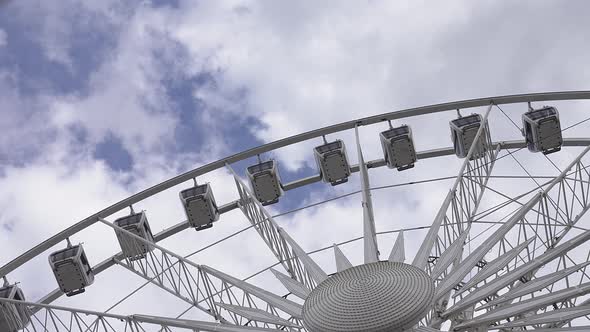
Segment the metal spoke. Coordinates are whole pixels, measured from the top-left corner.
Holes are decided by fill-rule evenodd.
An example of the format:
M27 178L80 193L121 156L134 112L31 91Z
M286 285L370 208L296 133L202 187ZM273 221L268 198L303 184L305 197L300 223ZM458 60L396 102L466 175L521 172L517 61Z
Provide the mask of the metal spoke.
M278 225L272 216L255 197L249 188L243 182L229 165L225 165L234 178L240 198L239 201L239 207L277 259L290 275L291 277L300 282L310 289L314 288L316 284L328 277L325 273L313 260L309 259L305 253L297 243L283 230Z
M377 262L379 259L379 252L377 242L373 207L370 189L369 177L366 163L365 163L360 142L358 126L355 129L356 144L358 157L362 195L363 220L364 254L364 262L367 263Z
M265 308L269 314L275 315L278 309L285 313L286 317L301 316L301 306L291 301L223 273L208 266L196 264L156 244L152 243L105 220L100 221L124 235L130 246L150 245L151 250L145 253L145 257L138 259L125 258L121 260L117 260L117 264L136 274L215 318L223 323L241 324L240 317L236 316L235 311L230 311L218 304L237 304L247 309L251 308L256 309ZM165 269L175 273L165 273ZM166 277L156 277L159 275L166 275Z

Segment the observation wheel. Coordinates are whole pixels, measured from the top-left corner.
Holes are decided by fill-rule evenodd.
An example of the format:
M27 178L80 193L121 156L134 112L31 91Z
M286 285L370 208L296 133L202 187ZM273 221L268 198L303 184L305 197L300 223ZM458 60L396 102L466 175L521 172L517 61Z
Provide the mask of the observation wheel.
M69 227L1 266L0 271L4 284L0 291L0 331L311 331L590 331L590 220L586 213L590 206L590 137L570 137L570 132L588 133L590 118L570 116L570 108L590 106L590 91L567 91L491 97L438 104L391 112L336 124L262 145L186 172L129 197ZM315 167L309 174L285 180L274 152L292 148L306 149ZM17 279L32 271L56 288L30 301L28 291L36 286ZM172 222L158 213L153 218L149 210L171 197L184 218ZM158 297L132 302L147 287ZM224 250L217 251L221 246L249 232L250 236ZM306 194L312 187L325 193L319 201ZM99 296L117 300L108 307L96 300ZM212 173L221 178L223 186L206 180ZM431 127L420 126L431 118ZM109 233L108 241L99 236Z

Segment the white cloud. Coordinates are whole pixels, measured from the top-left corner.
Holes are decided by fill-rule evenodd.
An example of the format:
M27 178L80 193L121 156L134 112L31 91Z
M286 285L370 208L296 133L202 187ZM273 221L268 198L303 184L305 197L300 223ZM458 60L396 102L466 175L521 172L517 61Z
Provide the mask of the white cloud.
M585 75L585 58L573 51L566 65L557 47L545 50L535 61L530 60L532 48L522 47L520 41L539 38L522 20L528 18L517 10L499 23L496 15L506 8L491 1L474 7L472 2L435 3L418 2L411 5L389 2L372 2L373 7L358 4L303 2L285 4L238 1L198 3L181 2L181 9L141 7L128 16L124 27L116 27L116 46L88 81L88 91L62 96L23 96L14 83L19 77L11 72L0 73L0 98L9 104L8 110L35 110L24 114L14 111L0 118L0 152L34 146L38 156L23 167L6 167L0 180L0 224L11 230L0 232L0 239L9 249L0 253L3 262L74 222L126 196L228 152L217 135L219 112L257 117L265 127L252 132L265 142L337 122L401 108L455 99L534 90L575 88ZM361 213L358 196L278 219L307 250L361 235ZM217 82L196 89L193 95L207 104L199 128L213 128L208 141L200 142L203 153L168 157L165 147L175 142L172 134L179 121L172 100L166 93L166 78L188 77L204 71L212 73ZM446 182L374 193L378 230L430 224L450 184ZM196 257L195 261L207 263L242 277L274 260L253 230L237 238ZM455 174L461 161L450 157L431 161L420 161L415 169L402 173L384 169L370 171L373 186ZM163 243L179 253L188 253L248 224L237 210L223 217L210 232L186 231ZM49 14L44 23L49 32L41 37L48 57L64 64L70 63L71 26L63 25L63 13L42 6ZM449 113L403 120L412 125L419 150L450 145L447 123L454 115ZM140 282L113 269L92 288L83 298L63 299L63 303L103 309L115 301L115 296L100 291L117 287L122 292ZM183 220L176 194L185 184L136 205L136 209L146 209L155 232ZM131 172L116 173L91 157L94 146L110 134L117 136L137 163ZM21 280L33 299L56 287L43 255L11 276L11 280ZM75 241L85 241L94 263L118 249L110 229L96 227L76 236ZM221 170L198 181L211 181L220 205L237 197L231 178ZM153 308L161 293L153 290L136 298L138 307L124 306L123 313L176 311L177 305ZM310 161L310 142L278 152L282 162L293 170ZM376 139L378 128L360 129L367 160L381 157ZM309 202L358 189L358 179L355 175L348 184L312 193ZM86 12L118 21L121 16L107 4L88 2ZM494 114L493 137L514 137L514 131L500 114ZM73 125L80 126L88 132L88 142L79 147L67 129ZM342 247L355 263L360 263L359 242ZM533 171L547 171L547 165L523 153ZM567 49L583 32L566 35L558 44ZM395 237L389 236L381 240L382 258L387 255ZM423 233L417 232L407 244L410 258ZM340 134L348 142L351 161L356 160L351 132ZM532 19L539 19L557 12L553 8L531 12ZM330 253L317 256L329 268L334 266ZM503 183L505 190L519 192L523 188L513 183ZM176 46L190 50L188 58L175 53ZM235 93L245 89L246 100L235 100ZM39 270L47 284L37 284ZM513 172L514 163L499 169ZM564 104L583 111L581 105ZM499 201L490 197L489 204Z
M1 29L0 30L0 47L6 46L7 44L7 35L5 31Z
M585 53L579 41L585 31L572 24L556 29L539 29L535 22L557 16L585 24L581 15L575 15L577 9L560 5L514 6L508 10L503 2L458 2L439 4L419 2L408 5L400 2L336 3L299 2L287 5L280 3L269 4L249 1L226 1L194 5L187 3L174 17L170 30L192 53L195 62L217 72L218 86L199 96L209 97L206 101L216 104L229 92L244 87L248 92L247 107L241 107L233 114L248 114L261 120L266 126L253 132L260 140L269 141L352 118L389 111L402 107L423 105L451 100L528 91L578 89L588 75L584 63ZM300 167L304 161L311 162L307 146L280 154L291 168ZM558 55L564 48L573 51L565 66L559 65L564 58ZM543 40L555 40L553 46L539 47Z
M72 47L75 43L73 39L77 31L88 34L88 36L77 38L91 38L103 33L116 33L117 26L123 23L128 16L127 5L120 4L114 1L98 1L80 2L68 0L52 6L44 1L35 0L21 1L11 4L11 13L27 23L31 33L28 37L38 42L42 48L47 59L54 62L65 66L70 70L75 70L72 59Z
M3 160L1 181L0 202L3 209L0 219L0 241L10 249L2 251L0 260L3 264L32 246L83 218L123 198L182 172L206 160L218 159L224 149L222 144L212 144L216 135L203 135L209 139L197 143L203 154L172 154L166 150L174 145L174 131L178 123L178 111L167 95L165 82L183 78L184 60L174 51L175 43L167 37L163 24L158 28L159 13L139 10L117 39L116 46L110 55L91 76L87 91L81 91L67 95L25 95L19 89L19 72L0 71L0 93L8 111L0 120L4 135L0 139L0 154ZM46 262L47 251L9 276L10 281L20 281L29 299L35 300L57 287ZM153 228L156 233L184 219L178 200L178 190L190 185L185 184L140 204L135 208L147 210ZM133 172L113 172L102 162L93 159L93 149L108 135L115 135L134 157ZM91 262L95 264L119 250L111 229L98 225L71 238L73 242L84 242ZM104 282L111 283L127 272L118 271L100 277L95 287L89 288L86 299L61 299L60 303L102 310L114 302L120 292L105 295L100 289L105 289ZM219 175L203 177L200 181L223 182L217 185L216 195L221 202L228 202L235 195L231 179L219 180ZM152 290L139 297L134 312L152 312L154 308L144 304L161 300L161 292ZM185 245L194 241L195 233L187 232L174 240L166 245L180 252L195 247ZM237 273L270 261L267 254L265 261L259 260L253 266L247 261L223 261ZM123 282L106 288L128 289L140 283L139 279L124 278ZM168 316L181 311L185 304L169 297ZM221 251L225 257L239 251L244 257L246 250L237 250L234 244ZM72 125L85 131L85 140L79 141L71 131ZM237 226L228 222L215 228L222 233L224 226L231 231ZM198 235L199 241L211 242L215 234ZM258 235L250 233L248 237L252 243ZM254 248L265 249L260 241ZM44 203L36 204L38 198Z

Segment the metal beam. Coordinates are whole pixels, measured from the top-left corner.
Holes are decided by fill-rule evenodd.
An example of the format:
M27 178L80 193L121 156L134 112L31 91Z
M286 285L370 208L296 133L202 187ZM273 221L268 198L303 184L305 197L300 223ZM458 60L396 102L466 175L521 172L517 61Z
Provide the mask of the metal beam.
M443 242L444 249L450 247L471 221L478 208L490 174L493 168L499 148L493 149L488 131L487 119L494 104L490 104L481 121L480 125L454 183L434 220L431 228L422 243L413 261L412 265L422 269L426 267L428 259L439 237L439 229L446 219L445 225L454 225L444 227ZM484 176L479 179L480 187L464 184L465 176L473 174ZM480 157L474 155L481 139L485 141L485 150Z
M496 278L484 285L475 289L453 306L443 313L444 317L453 316L462 310L471 306L487 298L502 289L510 285L515 281L538 269L556 258L565 254L570 250L590 240L590 231L586 231L537 257L513 270L506 274Z
M454 147L447 147L421 151L417 151L417 159L422 160L446 156L455 155ZM321 178L318 174L301 179L295 180L291 182L283 184L283 190L288 191L321 181ZM509 141L493 142L491 145L493 149L523 149L527 147L525 140L511 140ZM590 138L564 138L563 145L565 147L584 147L590 145ZM368 169L383 167L387 165L384 159L376 159L366 162ZM354 173L359 172L359 165L351 165L351 172Z
M436 291L435 298L441 298L450 291L475 267L477 262L481 261L485 254L491 250L500 240L504 238L507 233L534 207L538 204L538 200L541 198L541 193L538 193L505 223L502 225L468 256L463 260L461 265L449 273L438 286Z
M156 242L160 241L176 234L188 228L188 222L184 220L160 232L154 236ZM418 159L427 159L440 157L454 154L454 150L451 146L446 148L436 149L417 152ZM283 185L283 189L286 191L294 189L317 182L321 181L321 177L318 175L297 180ZM526 143L519 140L517 141L510 141L496 142L491 145L496 149L515 149L526 148ZM584 147L590 145L590 138L564 138L563 147ZM106 259L92 268L98 274L111 267L115 264L113 260L116 255ZM228 212L238 207L236 200L218 207L221 214ZM46 304L50 303L61 296L58 289L45 296L41 302ZM379 159L367 162L368 169L386 166L384 159ZM358 165L353 165L351 168L352 173L360 171ZM65 237L60 240L65 241Z
M184 220L154 235L154 242L158 243L163 240L180 232L189 228L188 220ZM92 268L95 275L99 274L111 267L115 265L117 260L122 260L124 255L120 252L104 260ZM58 288L57 288L40 299L38 302L44 304L49 304L61 297L64 293ZM219 207L219 211L221 214L226 213L234 209L238 208L238 201L233 201Z
M579 264L563 269L557 271L531 280L523 284L522 286L513 288L506 293L479 307L478 309L484 309L493 307L506 302L532 293L540 290L556 282L565 278L571 274L581 270L590 264L590 262L587 262Z
M391 262L399 262L403 263L405 260L405 250L404 237L404 233L402 230L398 235L392 249L388 260Z
M310 258L294 239L291 238L287 232L280 228L274 219L264 206L258 201L250 189L228 164L226 166L232 176L233 175L240 199L239 200L239 207L250 223L275 256L280 264L284 267L291 277L300 282L311 290L314 286L327 278L327 274Z
M328 278L328 276L324 270L302 249L296 241L294 241L286 231L280 227L278 227L278 232L286 242L290 245L292 252L295 256L292 258L295 260L299 260L305 269L306 273L310 275L315 283L319 284ZM310 289L314 289L311 286Z
M431 275L432 279L436 279L442 274L446 271L449 266L454 262L461 259L462 254L464 245L471 228L471 224L468 224L467 228L463 231L459 237L445 250L436 262L432 270Z
M362 118L310 131L279 140L238 153L233 155L210 163L184 173L153 186L116 203L76 223L25 252L0 268L0 277L8 275L9 273L34 257L82 230L96 223L99 218L105 218L140 201L179 184L233 163L300 142L364 125L369 125L385 121L458 109L463 109L484 106L492 104L505 104L544 101L590 99L590 91L565 91L563 92L551 92L488 97L419 107Z
M348 259L336 244L333 245L333 246L337 271L337 272L341 272L349 268L353 267L353 266Z
M494 274L498 273L523 250L536 238L531 238L488 263L464 285L454 295L455 297L461 295L465 291L475 286ZM459 278L460 275L456 275L454 278L450 278L445 282L450 285L458 285L464 277ZM445 287L441 282L440 287Z
M188 228L188 222L184 220L154 235L155 242L158 242L176 234ZM434 158L454 154L453 148L444 148L418 152L419 159L423 159ZM121 259L121 252L113 256L106 259L92 268L96 276L116 264L115 259ZM494 148L509 149L515 149L526 148L526 143L523 141L506 141L493 143ZM314 176L295 181L285 185L285 190L294 189L320 180L319 176ZM584 147L590 145L590 138L566 138L563 145L569 147ZM46 295L39 300L40 303L47 304L51 303L64 294L58 289L55 290ZM238 207L238 201L234 201L218 207L221 214L226 213ZM372 168L385 166L385 160L374 160L367 163L368 168ZM359 172L358 164L352 167L353 172Z
M512 317L554 304L563 301L590 293L590 282L584 284L557 291L530 299L500 307L472 319L468 322L463 323L456 326L456 330L460 330L472 327L481 326L504 320L508 317Z
M537 220L535 226L542 228L534 236L536 242L540 242L546 249L542 255L535 257L535 251L529 251L526 262L507 273L471 291L443 314L444 317L456 315L461 311L477 303L482 299L510 285L521 277L530 280L539 267L564 254L573 247L582 243L590 238L590 232L586 231L580 235L558 246L557 245L590 208L590 199L587 194L590 183L590 174L582 163L582 158L588 154L590 147L586 147L546 188L535 195L502 225L465 259L459 267L451 272L447 278L439 286L437 293L438 297L447 289L452 288L456 282L467 275L492 247L502 241L508 241L507 233L518 224L525 228L528 223L527 216L530 212L530 219ZM530 236L519 237L519 241L525 242L529 240Z
M269 313L280 317L277 309L291 316L300 317L302 308L300 305L270 292L207 266L196 264L158 245L142 238L101 218L102 223L125 235L124 240L137 249L147 245L151 249L142 257L125 258L117 263L121 266L204 312L225 323L230 323L221 313L225 312L231 318L231 323L241 325L257 324L246 317L238 317L234 311L230 311L218 305L220 303L236 304L248 308L262 307L266 309Z
M0 314L7 315L11 318L20 320L20 317L16 317L12 311L2 309L7 305L19 306L25 313L38 312L30 318L32 319L22 331L34 331L95 332L133 331L150 331L159 328L165 331L172 331L172 328L192 331L225 332L269 332L278 330L268 328L225 325L218 323L165 317L142 315L137 314L127 316L60 306L50 305L0 298Z
M270 270L274 275L289 292L294 295L304 300L308 297L311 292L305 285L296 280L277 271L271 268Z
M361 187L363 215L363 232L364 254L364 263L371 263L379 261L379 253L376 235L373 206L370 189L370 184L367 167L365 163L360 142L358 127L356 125L355 130L356 144L359 166Z
M590 305L585 305L587 306L573 307L549 311L533 315L517 320L496 326L494 327L499 329L520 327L544 324L560 324L561 322L570 320L585 316L590 316ZM534 331L538 331L536 328Z

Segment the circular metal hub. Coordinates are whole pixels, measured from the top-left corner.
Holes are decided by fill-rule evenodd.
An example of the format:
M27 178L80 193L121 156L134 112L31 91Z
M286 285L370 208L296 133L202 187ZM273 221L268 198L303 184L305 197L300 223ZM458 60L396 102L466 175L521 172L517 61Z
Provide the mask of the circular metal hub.
M423 271L411 265L401 263L385 261L361 265L347 269L334 275L323 282L314 289L304 303L303 318L306 328L312 332L351 331L359 332L396 331L412 327L425 315L432 305L435 290L433 280Z

